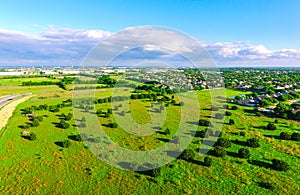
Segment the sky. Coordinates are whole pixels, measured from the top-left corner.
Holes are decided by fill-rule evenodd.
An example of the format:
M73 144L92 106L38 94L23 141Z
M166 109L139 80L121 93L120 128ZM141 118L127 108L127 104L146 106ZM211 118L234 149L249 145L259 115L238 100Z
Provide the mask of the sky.
M300 1L294 0L167 0L160 1L156 0L150 1L144 0L85 1L81 0L73 1L68 0L60 1L56 0L48 1L33 0L21 1L14 0L8 1L0 0L0 65L33 64L63 64L68 65L81 63L84 58L93 47L106 38L117 32L129 27L148 25L160 26L173 28L194 38L209 52L218 65L289 65L294 66L300 64L300 11Z

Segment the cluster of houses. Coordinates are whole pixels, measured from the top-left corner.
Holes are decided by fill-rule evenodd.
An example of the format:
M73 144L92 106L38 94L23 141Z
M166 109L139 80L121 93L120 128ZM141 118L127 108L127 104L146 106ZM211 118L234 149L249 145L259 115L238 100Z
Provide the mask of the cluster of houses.
M240 105L251 106L251 107L258 106L258 105L260 101L261 100L268 97L273 98L277 98L282 95L287 94L294 92L299 92L300 90L298 89L295 89L291 90L287 90L282 92L278 92L275 94L263 94L256 97L252 97L252 96L249 98L245 98L248 96L243 95L239 96L242 97L238 100L236 100L235 96L229 97L228 100L229 102L233 102Z

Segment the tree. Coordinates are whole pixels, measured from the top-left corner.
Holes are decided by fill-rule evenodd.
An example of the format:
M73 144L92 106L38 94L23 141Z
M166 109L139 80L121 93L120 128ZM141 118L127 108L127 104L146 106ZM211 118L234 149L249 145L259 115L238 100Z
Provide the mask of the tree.
M239 108L236 106L232 106L231 109L233 110L237 110Z
M195 156L195 154L194 150L190 149L186 149L186 151L185 149L181 155L181 158L188 161L193 160Z
M250 157L250 150L247 148L240 148L238 152L238 156L241 158L246 158L246 159Z
M212 158L208 157L205 157L204 160L204 165L208 167L210 167L212 164Z
M37 137L35 133L30 133L28 137L29 140L33 140L32 141L37 139Z
M218 157L224 157L227 153L225 149L226 148L220 147L222 146L218 146L214 148L214 152L213 150L215 156Z
M272 123L268 123L268 125L266 127L267 130L276 130L277 129L276 125Z
M250 148L251 147L255 148L260 147L260 144L258 139L256 138L249 138L251 139L247 139L247 144Z
M69 140L65 140L62 142L62 146L65 148L67 148L71 146L71 141Z
M280 139L286 140L290 140L291 139L291 135L285 132L281 132L279 138L280 136Z
M71 113L67 113L69 114L64 118L68 121L71 120L73 116Z
M107 112L108 114L112 114L112 109L108 109Z
M86 122L86 118L84 117L82 117L81 122Z
M292 132L291 139L295 141L300 141L300 133L298 133L294 132L293 134Z
M227 116L231 116L233 114L229 111L226 111L225 114Z
M232 119L230 119L228 124L231 125L235 124L234 120Z
M67 129L71 126L63 119L62 119L59 124L59 127L65 129Z
M32 122L32 126L35 127L39 126L39 122L38 119L34 118Z
M42 122L43 120L43 116L38 116L36 117L39 122Z
M290 169L290 168L289 164L282 160L277 159L273 159L272 161L272 165L273 169L280 171L286 171Z
M209 126L209 121L208 120L200 119L198 124L200 125L198 126Z
M226 148L230 147L231 145L231 141L227 138L218 138L217 143L216 141L216 146L220 146Z

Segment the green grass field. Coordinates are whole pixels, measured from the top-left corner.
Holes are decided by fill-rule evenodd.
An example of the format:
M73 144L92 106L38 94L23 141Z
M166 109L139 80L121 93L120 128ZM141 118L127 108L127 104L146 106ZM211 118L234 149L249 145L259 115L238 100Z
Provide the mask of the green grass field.
M294 132L300 132L299 122L279 119L278 130L272 131L262 129L270 122L274 122L275 118L269 118L264 116L258 117L253 114L251 107L238 106L238 110L231 110L233 115L225 118L225 123L223 127L223 136L233 141L232 146L227 149L228 155L222 158L218 158L211 155L197 155L194 162L190 162L180 159L176 159L162 167L160 176L154 178L143 174L119 169L108 165L100 160L87 149L82 142L78 142L71 139L72 145L68 148L63 148L57 144L70 136L78 134L77 129L73 126L66 130L56 127L54 123L60 121L59 114L72 112L72 107L64 107L57 113L46 111L35 111L37 115L45 117L38 127L31 127L30 131L36 133L38 140L30 141L21 137L22 130L19 126L31 122L19 110L28 106L45 104L54 105L72 97L72 93L61 89L56 86L30 87L8 87L3 84L0 88L3 95L15 92L21 93L30 92L37 95L33 98L19 105L15 111L6 128L1 130L0 143L0 164L1 168L0 173L0 192L7 194L31 194L35 193L46 194L184 194L293 194L300 191L300 153L299 142L293 141L283 141L276 138L281 131ZM171 135L155 134L151 136L139 137L129 134L119 127L113 130L107 127L103 127L104 131L110 136L113 141L126 148L138 151L142 145L144 150L149 150L165 144L164 139L170 139L177 129L178 118L180 114L179 107L170 106L166 108L168 115L166 122L162 127L171 129ZM131 100L129 106L132 116L137 123L144 124L151 120L147 110L151 103L147 101L137 100ZM247 160L237 157L238 148L242 148L247 138L259 137L261 146L257 148L250 148L252 165ZM201 119L211 115L210 91L197 92L200 105ZM273 158L284 159L292 168L285 172L276 171L268 167ZM196 137L189 147L198 152L201 145L202 138ZM96 97L108 97L111 93L110 89L101 89L96 91ZM209 168L198 162L203 162L204 156L210 156L213 160L213 165ZM271 182L276 187L270 191L260 186L260 182ZM112 117L108 118L99 117L100 123L105 124L114 120ZM241 94L243 92L226 89L227 96ZM96 105L97 109L107 110L109 103ZM226 124L231 117L236 123L230 126ZM241 131L246 131L246 136L237 135ZM74 123L80 118L74 118L70 123ZM201 131L205 127L199 127Z

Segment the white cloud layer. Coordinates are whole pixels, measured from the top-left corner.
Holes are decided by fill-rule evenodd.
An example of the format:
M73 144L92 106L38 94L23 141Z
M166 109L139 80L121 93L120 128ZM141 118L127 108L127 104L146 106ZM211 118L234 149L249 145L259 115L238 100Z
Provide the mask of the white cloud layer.
M113 43L101 41L113 34L107 31L97 30L72 29L66 28L58 29L50 26L46 31L36 34L23 33L23 32L0 29L0 66L3 65L79 65L90 50L100 42L104 43L108 46ZM300 50L292 49L271 50L262 45L256 45L246 41L244 42L222 42L210 43L202 42L200 43L209 53L217 65L278 65L289 65L291 66L300 65ZM122 42L124 49L130 48L130 43L140 41L144 43L141 50L146 56L153 55L150 59L161 56L161 57L172 56L159 45L168 45L172 48L176 49L177 53L186 54L193 52L199 48L190 41L188 45L185 38L172 33L171 31L166 34L162 31L153 31L149 28L150 33L146 35L140 32L131 32L130 36L134 40L126 40L127 34L123 32L122 36L118 36L114 43ZM151 43L147 43L147 39L152 40ZM128 45L124 44L127 41ZM137 51L131 53L136 53Z

